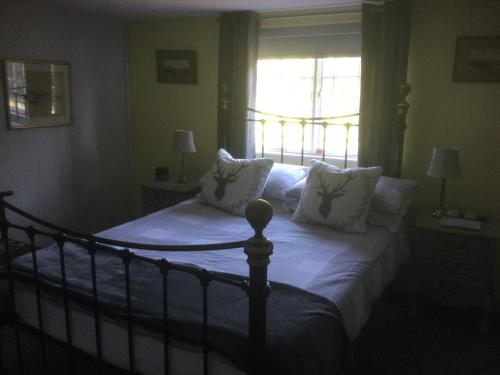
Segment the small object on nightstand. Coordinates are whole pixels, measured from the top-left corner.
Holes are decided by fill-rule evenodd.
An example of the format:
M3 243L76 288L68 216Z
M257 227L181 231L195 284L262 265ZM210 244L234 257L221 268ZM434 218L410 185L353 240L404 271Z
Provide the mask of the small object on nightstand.
M491 310L494 279L493 270L497 241L500 236L500 226L496 223L482 223L481 227L477 229L477 221L455 218L449 218L437 219L430 214L420 215L416 222L411 242L412 248L412 256L415 273L414 304L413 308L415 312L419 295L425 295L435 300L441 304L453 306L476 306L482 308L482 314L479 320L479 326L482 332L488 332L487 319ZM443 220L463 220L476 227L464 229L456 226L446 226L442 225Z
M142 185L142 190L143 212L145 215L177 204L194 197L201 190L196 183L183 184L172 182L165 182L153 181Z
M464 217L464 219L473 220L478 220L477 215L475 213L471 212L465 212Z
M446 212L447 216L450 217L455 218L459 217L459 214L457 210L447 209Z
M158 167L156 168L155 169L155 180L158 181L168 181L170 177L169 172L169 168L167 167Z
M481 222L477 220L471 220L463 218L453 217L442 217L439 221L439 225L457 228L469 230L475 230L477 231L481 230Z

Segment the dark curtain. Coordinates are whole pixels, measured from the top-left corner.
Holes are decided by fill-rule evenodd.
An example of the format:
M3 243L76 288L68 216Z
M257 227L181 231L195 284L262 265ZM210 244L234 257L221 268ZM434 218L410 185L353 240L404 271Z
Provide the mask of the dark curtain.
M383 167L384 175L399 177L401 173L402 153L405 123L397 113L397 104L400 99L400 86L406 82L410 29L411 8L408 0L395 0L382 2L378 5L372 4L362 4L362 17L361 38L362 56L360 115L359 140L359 166L366 166L379 165Z
M253 123L245 121L250 116L247 112L248 107L254 108L255 101L258 36L258 22L257 15L252 12L245 11L243 12L234 12L222 14L220 21L219 68L219 88L218 127L218 145L227 149L235 158L255 157Z

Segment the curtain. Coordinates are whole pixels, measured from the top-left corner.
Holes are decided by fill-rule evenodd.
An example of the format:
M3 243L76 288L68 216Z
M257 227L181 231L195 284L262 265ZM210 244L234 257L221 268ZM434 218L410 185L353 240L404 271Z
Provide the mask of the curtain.
M400 98L400 86L406 82L410 29L411 8L408 0L392 0L378 3L362 4L361 46L362 55L359 143L359 166L366 166L379 165L383 167L384 175L399 177L401 173L402 153L405 125L397 111L397 104Z
M255 102L257 53L258 41L258 21L256 13L246 11L242 12L233 12L222 14L220 21L219 66L219 87L218 126L218 145L225 148L234 156L238 158L253 157L255 153L253 123L245 120L250 117L247 111L248 107L254 108Z

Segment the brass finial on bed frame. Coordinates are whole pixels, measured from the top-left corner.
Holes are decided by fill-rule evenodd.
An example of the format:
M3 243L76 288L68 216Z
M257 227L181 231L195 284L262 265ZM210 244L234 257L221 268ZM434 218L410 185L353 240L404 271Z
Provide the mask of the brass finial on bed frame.
M270 292L270 287L267 278L267 268L270 262L269 258L273 251L273 244L263 235L263 231L272 218L273 214L272 206L266 201L261 199L250 201L245 212L247 220L255 231L255 235L247 240L244 247L244 251L248 257L247 261L250 267L249 274L249 279L247 292L249 297L249 358L253 359L249 362L249 375L259 375L264 373L265 363L266 329L266 313L267 309L266 302L268 296Z
M255 231L255 237L260 239L263 235L263 231L268 224L272 218L273 214L273 210L271 205L266 201L262 199L257 199L250 202L247 206L245 213L247 220Z

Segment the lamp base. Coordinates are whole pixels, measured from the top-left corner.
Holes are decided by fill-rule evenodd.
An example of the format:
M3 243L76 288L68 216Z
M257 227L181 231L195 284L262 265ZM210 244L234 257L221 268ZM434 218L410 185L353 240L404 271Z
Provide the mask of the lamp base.
M177 183L182 184L186 184L190 183L190 179L185 175L181 175L177 180Z
M439 218L447 216L447 212L446 209L442 208L440 208L436 210L432 213L433 218L434 217Z

